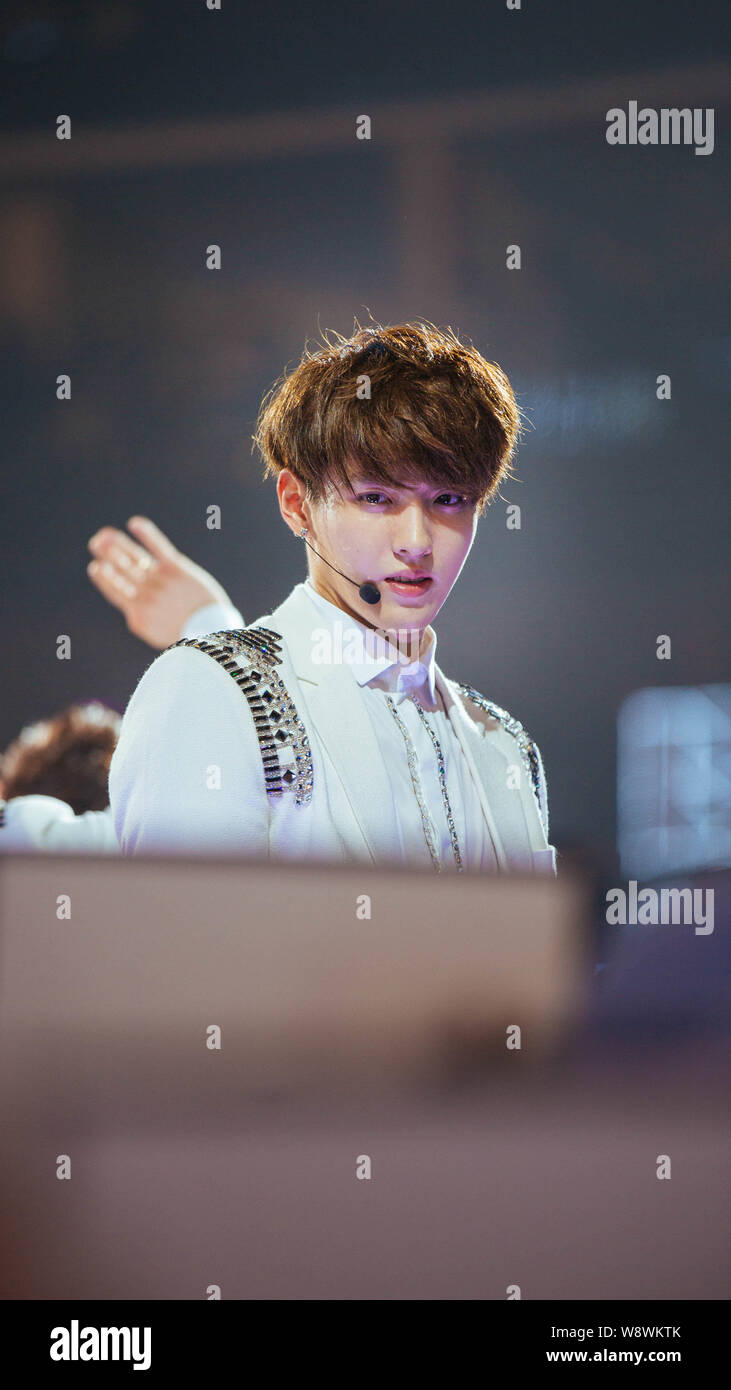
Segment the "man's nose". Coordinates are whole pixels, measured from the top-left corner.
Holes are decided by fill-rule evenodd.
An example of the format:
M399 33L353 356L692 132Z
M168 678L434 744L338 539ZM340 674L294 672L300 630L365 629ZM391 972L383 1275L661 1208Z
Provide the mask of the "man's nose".
M423 506L415 501L404 508L398 519L393 547L394 551L422 555L430 552L432 544L431 533Z

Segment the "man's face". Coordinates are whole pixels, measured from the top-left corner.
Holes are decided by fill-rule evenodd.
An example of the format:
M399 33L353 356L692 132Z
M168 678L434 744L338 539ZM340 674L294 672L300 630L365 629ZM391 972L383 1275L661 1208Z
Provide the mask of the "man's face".
M425 482L401 482L397 488L378 484L364 474L350 472L354 493L332 486L324 502L310 504L312 524L307 538L329 562L357 582L353 585L336 573L309 550L310 580L320 594L366 625L393 633L409 631L412 642L421 636L440 610L459 575L473 543L478 521L476 504L449 488ZM357 588L367 580L374 582L382 593L379 603L370 606L361 599ZM404 578L428 575L426 582L415 584L399 583L395 576Z

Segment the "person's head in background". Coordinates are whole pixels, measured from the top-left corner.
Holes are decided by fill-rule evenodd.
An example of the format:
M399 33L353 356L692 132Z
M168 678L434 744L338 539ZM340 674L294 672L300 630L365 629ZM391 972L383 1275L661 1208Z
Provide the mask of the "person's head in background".
M108 805L108 779L109 767L121 727L121 715L97 701L72 706L48 718L26 726L0 757L0 795L7 801L19 796L42 795L56 798L68 804L76 814L104 810Z
M299 365L274 386L261 405L254 440L265 462L264 479L275 474L281 516L297 537L306 525L308 539L324 560L307 548L309 580L321 595L366 626L420 638L450 594L471 549L480 516L510 470L521 427L521 414L508 379L496 364L487 362L475 348L461 343L453 332L419 322L387 327L368 327L304 355ZM360 598L358 585L374 580L382 595L374 606ZM394 586L390 578L428 576L423 582ZM358 583L335 573L325 560Z

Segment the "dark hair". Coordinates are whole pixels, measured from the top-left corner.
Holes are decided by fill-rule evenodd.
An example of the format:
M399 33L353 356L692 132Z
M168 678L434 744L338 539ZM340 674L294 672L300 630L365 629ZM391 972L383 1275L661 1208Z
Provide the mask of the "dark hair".
M6 800L23 795L40 794L56 797L68 803L76 814L91 810L104 810L109 803L108 788L109 765L118 739L121 717L115 711L96 701L70 707L49 718L27 726L8 747L0 760L0 774L3 784L3 795Z
M260 408L254 440L265 462L264 479L286 467L305 483L308 497L320 501L333 481L351 490L351 467L385 486L416 478L459 491L477 503L480 514L509 472L522 425L521 413L506 375L497 364L487 362L475 348L461 343L451 329L440 329L429 323L416 322L387 327L359 327L349 340L335 334L312 351L307 346L298 366L272 386Z

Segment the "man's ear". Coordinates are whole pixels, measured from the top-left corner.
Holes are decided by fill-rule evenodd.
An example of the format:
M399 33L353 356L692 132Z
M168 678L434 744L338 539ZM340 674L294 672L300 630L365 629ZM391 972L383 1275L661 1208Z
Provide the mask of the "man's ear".
M305 486L290 470L285 468L280 473L277 479L277 495L281 513L285 522L297 537L303 526L306 525L311 529L307 516L305 496Z

